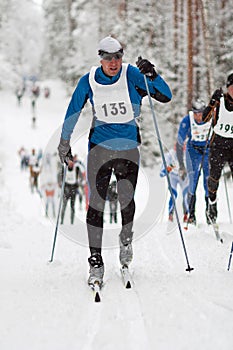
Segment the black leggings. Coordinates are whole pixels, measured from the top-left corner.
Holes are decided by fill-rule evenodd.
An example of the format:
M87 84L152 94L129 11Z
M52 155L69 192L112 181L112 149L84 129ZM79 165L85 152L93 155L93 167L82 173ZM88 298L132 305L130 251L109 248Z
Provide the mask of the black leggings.
M124 151L114 151L106 149L100 146L92 146L88 156L87 173L89 188L89 206L86 217L90 251L92 253L96 251L101 252L103 229L103 216L106 198L110 180L112 174L113 172L117 180L117 185L118 199L120 204L123 229L131 233L135 211L134 195L138 177L139 157L139 152L137 148Z
M219 180L221 176L222 171L225 164L228 163L231 170L232 176L233 178L233 160L232 147L226 148L213 144L211 148L210 149L209 161L210 165L210 174L208 180L209 199L210 198L213 202L216 198L217 192L219 184ZM232 146L232 141L231 144Z
M61 214L61 221L63 224L65 213L65 212L68 200L70 199L71 217L71 222L73 225L75 213L75 205L77 189L77 185L75 184L68 184L66 183L65 185L63 199L63 204Z

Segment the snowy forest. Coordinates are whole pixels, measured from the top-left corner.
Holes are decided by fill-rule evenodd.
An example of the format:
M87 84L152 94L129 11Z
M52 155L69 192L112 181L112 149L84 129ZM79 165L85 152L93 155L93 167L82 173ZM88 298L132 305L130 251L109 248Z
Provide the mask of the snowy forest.
M0 62L2 68L0 72L0 89L14 88L25 77L35 77L39 80L50 78L59 78L64 82L68 95L72 93L79 78L88 71L93 64L98 64L97 44L100 39L109 34L113 35L121 42L125 49L124 61L134 64L140 55L152 61L161 75L165 78L172 90L173 96L172 102L160 109L159 103L155 106L162 132L162 138L166 140L166 147L171 147L176 137L178 123L191 106L194 99L200 98L207 103L214 89L220 86L224 87L226 77L232 69L233 50L232 52L233 31L232 27L233 13L231 0L166 0L162 1L96 0L89 1L77 0L45 0L41 1L21 0L19 4L18 0L0 0ZM153 155L158 155L155 136L151 129L150 111L146 102L141 119L142 127L144 163L149 165L154 163ZM163 128L169 122L170 127Z
M172 90L173 98L168 104L152 101L164 151L168 149L175 153L174 147L180 122L192 107L193 100L200 98L207 104L215 90L221 87L226 91L226 78L233 70L233 0L0 0L0 102L1 116L0 141L0 350L232 350L233 338L233 223L233 184L228 167L224 167L217 193L217 225L209 224L206 216L207 198L200 166L195 190L196 200L196 225L185 223L184 189L181 185L177 187L177 215L172 216L168 177L163 176L161 151L154 126L152 112L147 96L143 100L142 113L139 119L142 139L137 187L135 193L135 217L133 225L133 258L129 268L131 288L122 283L119 237L122 227L120 202L117 208L117 219L111 217L109 198L103 212L104 229L102 251L105 269L103 287L100 292L100 302L94 302L95 297L87 282L90 270L88 259L90 255L86 218L89 197L87 171L88 138L92 114L90 103L86 104L73 133L71 143L72 152L80 162L82 176L78 181L75 206L75 217L69 202L62 215L64 199L61 183L61 164L57 151L66 109L78 81L92 66L99 65L97 49L99 41L110 34L121 42L124 48L123 61L135 66L139 56L150 60ZM174 166L169 161L168 174Z

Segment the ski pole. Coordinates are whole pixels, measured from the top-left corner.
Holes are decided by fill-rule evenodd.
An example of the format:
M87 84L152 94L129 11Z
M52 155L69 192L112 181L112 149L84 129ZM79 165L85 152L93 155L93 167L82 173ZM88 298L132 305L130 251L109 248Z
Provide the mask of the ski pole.
M177 211L175 199L173 194L169 175L167 171L166 170L166 174L168 185L168 186L173 203L177 222L180 234L180 236L185 256L187 264L186 272L187 271L191 271L195 268L191 268L190 266L186 248L184 240L180 222ZM144 74L144 79L146 87L148 98L153 119L154 125L156 132L160 149L161 154L163 163L165 170L167 169L167 166L164 154L158 126L152 101L149 90L148 83L145 75Z
M230 269L232 257L233 249L233 241L232 244L229 258L228 266L227 270L229 271Z
M53 244L52 250L51 257L49 261L50 262L54 261L53 260L55 247L57 235L59 223L61 208L62 203L63 199L65 183L66 175L68 165L69 164L65 163L63 165L63 177L61 190L60 197L58 212L57 217L55 230Z
M223 174L224 180L225 190L227 202L229 215L230 223L232 224L231 208L230 207L229 198L227 186L226 175L224 167L223 169Z

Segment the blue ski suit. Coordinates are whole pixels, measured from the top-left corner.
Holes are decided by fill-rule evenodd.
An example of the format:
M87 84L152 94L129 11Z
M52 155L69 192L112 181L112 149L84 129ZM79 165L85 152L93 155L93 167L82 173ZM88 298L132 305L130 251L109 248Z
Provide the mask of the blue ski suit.
M206 146L207 138L210 126L210 123L203 123L205 122L197 123L192 116L192 112L191 112L183 118L180 123L177 140L177 144L183 149L186 141L186 167L189 179L189 193L194 196L196 190L200 167L202 162L203 154L205 153L202 166L203 180L203 184L205 192L205 196L208 197L208 189L207 182L209 174L209 165L208 161L209 155L209 148L204 146ZM184 160L180 156L180 152L177 152L177 155L180 166ZM198 126L205 126L205 127L198 133Z

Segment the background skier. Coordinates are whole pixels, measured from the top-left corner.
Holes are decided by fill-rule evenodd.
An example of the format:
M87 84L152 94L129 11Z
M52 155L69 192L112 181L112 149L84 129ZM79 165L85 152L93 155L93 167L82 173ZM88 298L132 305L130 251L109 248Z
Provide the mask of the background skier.
M182 202L183 208L183 221L186 222L188 217L188 185L189 187L188 177L183 178L179 176L179 164L177 159L176 150L172 148L169 152L165 153L165 158L167 166L167 169L165 170L164 166L163 164L160 172L160 176L162 177L166 176L166 170L168 173L169 173L172 191L175 199L177 198L178 194L178 185L179 185L182 192L182 196L183 198ZM171 195L170 197L168 207L169 216L168 217L169 221L173 221L174 204Z
M114 179L109 185L107 193L107 199L109 202L110 215L109 220L110 223L114 222L117 223L117 213L118 201L118 197L116 185L116 181Z
M68 170L66 174L65 185L64 189L63 202L61 213L61 224L65 223L64 222L65 213L68 201L69 199L70 201L70 207L71 211L70 216L70 221L72 225L74 223L75 213L75 206L77 191L78 190L79 176L81 176L81 173L80 168L76 162L70 160L68 163ZM63 168L61 172L61 177L59 180L59 184L61 184L63 175Z
M209 198L209 214L212 222L215 223L217 216L217 192L222 171L225 164L228 163L230 167L232 175L233 176L233 100L233 73L227 77L226 86L228 91L224 95L222 89L218 89L214 92L208 105L203 113L203 120L208 121L213 117L212 119L214 130L210 145L210 175L208 180Z
M205 102L198 100L193 103L192 110L181 120L178 132L176 148L179 165L179 172L182 179L185 179L188 173L189 181L189 200L188 198L189 206L189 217L188 222L191 223L196 224L195 206L196 204L196 193L197 183L199 175L199 171L202 160L203 160L202 168L203 178L203 184L205 193L206 211L208 207L208 190L207 181L209 174L209 165L208 163L209 151L206 147L207 138L210 128L210 122L206 123L202 121L202 114L205 107ZM186 149L186 167L184 163L184 156L183 152L185 140L187 140ZM208 217L206 217L207 223L209 223ZM204 153L204 159L202 158Z

